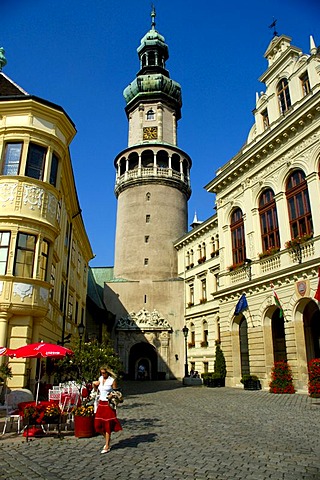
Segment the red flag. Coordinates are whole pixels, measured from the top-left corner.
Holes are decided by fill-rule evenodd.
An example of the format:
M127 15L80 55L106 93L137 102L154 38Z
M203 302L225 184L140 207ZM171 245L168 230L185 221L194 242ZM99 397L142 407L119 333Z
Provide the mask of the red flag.
M319 268L318 277L319 277L317 290L316 291L314 298L320 302L320 266Z

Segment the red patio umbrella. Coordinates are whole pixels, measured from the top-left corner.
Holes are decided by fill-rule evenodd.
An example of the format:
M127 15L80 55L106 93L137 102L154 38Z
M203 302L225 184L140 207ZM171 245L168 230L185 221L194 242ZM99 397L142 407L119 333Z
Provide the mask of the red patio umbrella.
M14 354L15 350L4 347L0 347L0 356L14 356Z
M73 355L73 351L65 347L58 345L48 343L44 342L35 343L26 345L18 348L13 351L15 358L42 358L40 357L62 358L67 355Z
M26 345L13 350L13 356L16 358L44 358L48 357L55 358L62 358L68 355L73 355L73 351L65 347L58 345L48 343L44 342L35 343ZM37 382L36 403L38 402L39 388L40 381L41 375L41 371L39 371L39 377ZM41 368L41 362L40 364L40 370Z

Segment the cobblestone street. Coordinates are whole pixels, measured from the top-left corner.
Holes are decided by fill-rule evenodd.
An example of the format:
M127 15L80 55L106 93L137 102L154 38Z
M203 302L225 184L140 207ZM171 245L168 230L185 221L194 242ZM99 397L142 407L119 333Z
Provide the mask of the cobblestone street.
M27 443L21 435L8 433L0 437L0 479L5 480L41 480L115 479L124 480L163 480L167 479L202 480L234 480L238 479L255 480L273 479L302 480L307 479L320 480L320 399L312 399L305 395L276 395L263 391L245 391L241 389L194 387L182 387L179 381L157 382L128 382L122 385L125 401L118 411L118 416L123 426L123 431L112 435L112 448L110 453L101 456L100 451L104 443L102 436L86 439L76 439L71 432L66 432L61 440L54 434L45 437L32 439Z

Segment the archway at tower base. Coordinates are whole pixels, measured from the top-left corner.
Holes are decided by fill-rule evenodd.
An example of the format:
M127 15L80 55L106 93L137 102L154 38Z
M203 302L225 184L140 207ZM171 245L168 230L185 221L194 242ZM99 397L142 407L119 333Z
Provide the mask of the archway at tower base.
M152 380L158 380L158 358L157 353L154 347L148 343L142 342L132 346L129 356L128 375L130 380L136 380L138 377L138 369L141 364L145 367L146 375L145 379Z

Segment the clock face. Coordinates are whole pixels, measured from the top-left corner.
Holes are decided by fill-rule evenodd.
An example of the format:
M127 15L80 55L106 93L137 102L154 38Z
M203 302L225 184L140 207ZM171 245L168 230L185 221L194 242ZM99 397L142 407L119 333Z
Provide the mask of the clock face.
M148 140L157 139L157 127L144 127L143 130L143 140Z

